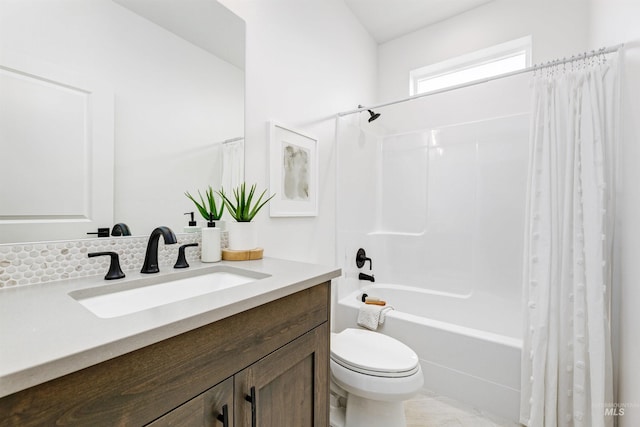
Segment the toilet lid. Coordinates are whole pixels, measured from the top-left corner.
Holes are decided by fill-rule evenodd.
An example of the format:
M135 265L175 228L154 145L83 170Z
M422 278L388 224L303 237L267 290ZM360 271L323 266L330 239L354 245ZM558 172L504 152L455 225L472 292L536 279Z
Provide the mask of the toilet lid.
M337 363L349 369L369 375L389 377L406 377L418 371L418 358L415 352L410 348L396 339L377 332L349 328L339 333L331 333L331 358Z

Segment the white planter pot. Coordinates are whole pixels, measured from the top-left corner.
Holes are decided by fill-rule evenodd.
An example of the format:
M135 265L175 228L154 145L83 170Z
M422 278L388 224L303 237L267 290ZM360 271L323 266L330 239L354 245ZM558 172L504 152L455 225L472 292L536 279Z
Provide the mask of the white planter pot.
M228 233L229 249L234 250L250 250L258 247L258 231L257 224L253 222L240 222L230 221L226 224Z

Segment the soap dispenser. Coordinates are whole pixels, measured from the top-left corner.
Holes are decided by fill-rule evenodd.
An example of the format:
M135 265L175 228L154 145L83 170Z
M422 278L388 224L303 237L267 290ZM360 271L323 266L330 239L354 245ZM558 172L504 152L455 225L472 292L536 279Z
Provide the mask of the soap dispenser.
M207 227L202 229L201 262L217 262L221 260L221 234L220 229L216 227L212 214L210 214L209 220L207 223Z
M194 212L188 212L183 215L190 215L190 221L188 222L188 226L184 226L184 232L188 233L192 233L199 232L201 227L197 227L197 223L194 219Z

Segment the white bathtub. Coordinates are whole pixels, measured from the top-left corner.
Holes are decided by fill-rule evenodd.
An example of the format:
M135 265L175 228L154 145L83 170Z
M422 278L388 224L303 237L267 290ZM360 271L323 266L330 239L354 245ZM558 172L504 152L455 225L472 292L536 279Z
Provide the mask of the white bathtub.
M413 348L419 356L425 378L425 389L444 395L510 420L518 421L520 392L521 316L519 308L497 296L475 293L465 296L438 293L401 285L373 284L351 293L339 300L334 310L334 331L356 326L357 315L363 293L383 299L395 309L386 316L386 322L377 330L403 342Z

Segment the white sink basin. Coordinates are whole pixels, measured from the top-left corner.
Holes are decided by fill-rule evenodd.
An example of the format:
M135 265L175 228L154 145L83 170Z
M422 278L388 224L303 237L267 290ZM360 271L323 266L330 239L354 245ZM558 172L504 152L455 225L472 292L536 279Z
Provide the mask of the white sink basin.
M133 280L129 282L103 286L71 292L69 295L100 318L113 318L184 300L222 290L255 281L268 276L258 273L237 269L228 268L224 270L204 271L197 275L172 279L164 277Z

